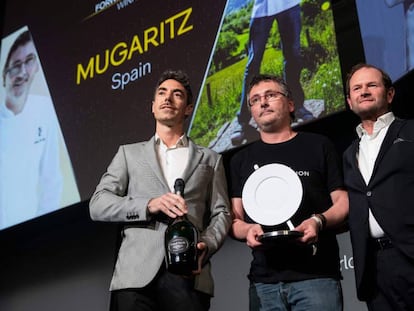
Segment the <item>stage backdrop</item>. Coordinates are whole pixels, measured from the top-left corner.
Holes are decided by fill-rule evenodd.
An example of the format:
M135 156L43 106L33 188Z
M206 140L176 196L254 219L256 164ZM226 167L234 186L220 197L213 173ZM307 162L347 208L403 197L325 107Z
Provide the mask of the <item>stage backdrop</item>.
M196 99L196 108L188 127L188 133L196 142L220 152L233 148L229 136L239 107L244 69L247 60L246 45L249 34L249 23L254 0L218 0L211 3L199 1L138 1L134 0L72 1L58 7L52 0L39 1L6 1L1 51L2 69L14 38L27 29L32 35L42 72L37 74L37 79L42 79L57 116L62 136L62 146L67 149L66 166L70 168L63 173L69 181L75 180L77 185L69 185L73 192L71 200L61 200L61 207L89 199L99 179L117 149L118 145L147 139L155 132L151 116L151 102L156 81L160 73L166 69L183 69L189 74ZM301 4L301 47L303 58L297 60L303 68L300 78L305 90L305 103L317 119L345 109L340 66L332 9L329 1L304 0ZM273 73L283 76L284 57L281 53L278 25L275 21L270 32L261 67L262 72ZM0 88L1 105L4 104L5 89Z
M2 67L8 52L5 43L27 29L33 38L44 84L43 88L50 97L60 127L63 156L62 172L69 184L70 199L61 201L61 207L88 200L119 145L148 139L154 132L154 123L151 117L151 102L156 81L160 73L166 69L183 69L189 74L196 97L196 110L188 125L188 133L196 142L220 152L233 148L226 131L234 121L239 102L246 56L249 20L254 1L250 0L180 1L104 0L60 1L6 0L2 29ZM300 79L304 87L306 103L315 117L314 122L345 109L342 81L341 56L348 52L338 50L339 42L330 1L305 0L301 2L303 69ZM217 297L213 303L213 310L233 309L222 305L239 300L242 305L238 310L247 310L247 281L245 277L250 260L250 252L243 243L230 240L214 259L216 265ZM283 75L283 61L277 22L270 32L261 71ZM353 288L352 259L348 236L340 236L344 278L345 310L357 310ZM354 49L352 53L363 59L362 50ZM0 105L4 104L5 89L3 90ZM351 25L358 25L357 20L351 19ZM11 230L20 230L17 224ZM12 304L14 297L7 297ZM7 182L0 177L0 183Z

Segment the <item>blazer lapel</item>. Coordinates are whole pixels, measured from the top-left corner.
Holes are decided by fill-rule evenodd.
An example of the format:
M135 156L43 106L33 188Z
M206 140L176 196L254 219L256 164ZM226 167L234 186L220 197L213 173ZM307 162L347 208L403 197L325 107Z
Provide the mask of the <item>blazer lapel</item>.
M379 151L377 158L375 162L371 179L372 180L383 158L391 146L392 146L400 131L400 129L403 124L402 120L398 119L395 119L390 126L382 144Z
M357 139L352 143L350 155L352 157L350 162L352 167L352 171L355 172L355 178L358 180L354 180L357 182L365 186L366 186L366 184L359 168L358 157L359 151L359 147L360 139Z
M151 169L159 180L161 181L165 188L165 192L169 192L170 190L167 182L162 172L162 170L160 164L159 164L157 155L155 149L155 136L154 136L145 144L144 148L146 156L146 160L148 163Z
M183 177L184 181L187 181L194 171L198 166L203 156L203 152L201 152L197 146L189 139L189 157L188 164L185 169L183 173Z

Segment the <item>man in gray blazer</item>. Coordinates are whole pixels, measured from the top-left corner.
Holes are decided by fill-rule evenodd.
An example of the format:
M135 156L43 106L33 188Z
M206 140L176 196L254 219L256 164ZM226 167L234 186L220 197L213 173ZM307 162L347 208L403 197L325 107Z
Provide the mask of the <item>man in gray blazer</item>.
M178 310L195 311L208 310L210 306L210 299L214 291L209 258L219 249L224 241L232 221L229 206L225 175L221 156L209 149L195 145L184 133L185 119L193 112L192 93L187 76L183 71L169 71L162 74L157 84L152 105L152 112L156 121L156 134L148 141L121 146L98 185L90 201L90 213L93 220L123 223L122 240L110 288L112 292L112 306L117 310L155 310L159 311ZM170 220L185 214L199 231L199 240L197 247L200 253L199 260L199 269L190 277L171 274L166 270L164 262L164 234ZM173 185L176 178L182 178L185 182L185 198L173 192Z

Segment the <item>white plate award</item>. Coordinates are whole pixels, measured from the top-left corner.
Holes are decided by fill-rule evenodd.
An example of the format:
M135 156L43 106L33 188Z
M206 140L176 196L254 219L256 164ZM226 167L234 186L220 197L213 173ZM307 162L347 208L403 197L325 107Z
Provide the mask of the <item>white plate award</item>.
M286 165L274 163L259 167L255 164L255 170L248 178L243 188L242 195L242 200L244 208L249 217L256 222L262 225L269 226L274 226L286 223L290 230L278 230L265 233L257 239L263 242L271 241L282 238L293 238L302 237L302 233L294 230L294 226L290 219L294 215L298 209L302 200L303 192L301 181L295 172Z

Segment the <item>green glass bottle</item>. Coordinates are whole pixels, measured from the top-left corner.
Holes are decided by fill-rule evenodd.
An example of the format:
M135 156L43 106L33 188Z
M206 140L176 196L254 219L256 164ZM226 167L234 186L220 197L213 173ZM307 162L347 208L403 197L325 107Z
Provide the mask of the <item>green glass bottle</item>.
M167 270L172 273L183 275L191 275L193 270L197 270L198 266L197 246L198 238L198 232L196 228L188 219L185 215L184 216L180 216L174 219L171 224L167 228L165 234L165 249ZM175 193L179 194L183 196L184 190L184 181L181 179L177 179L174 185Z

